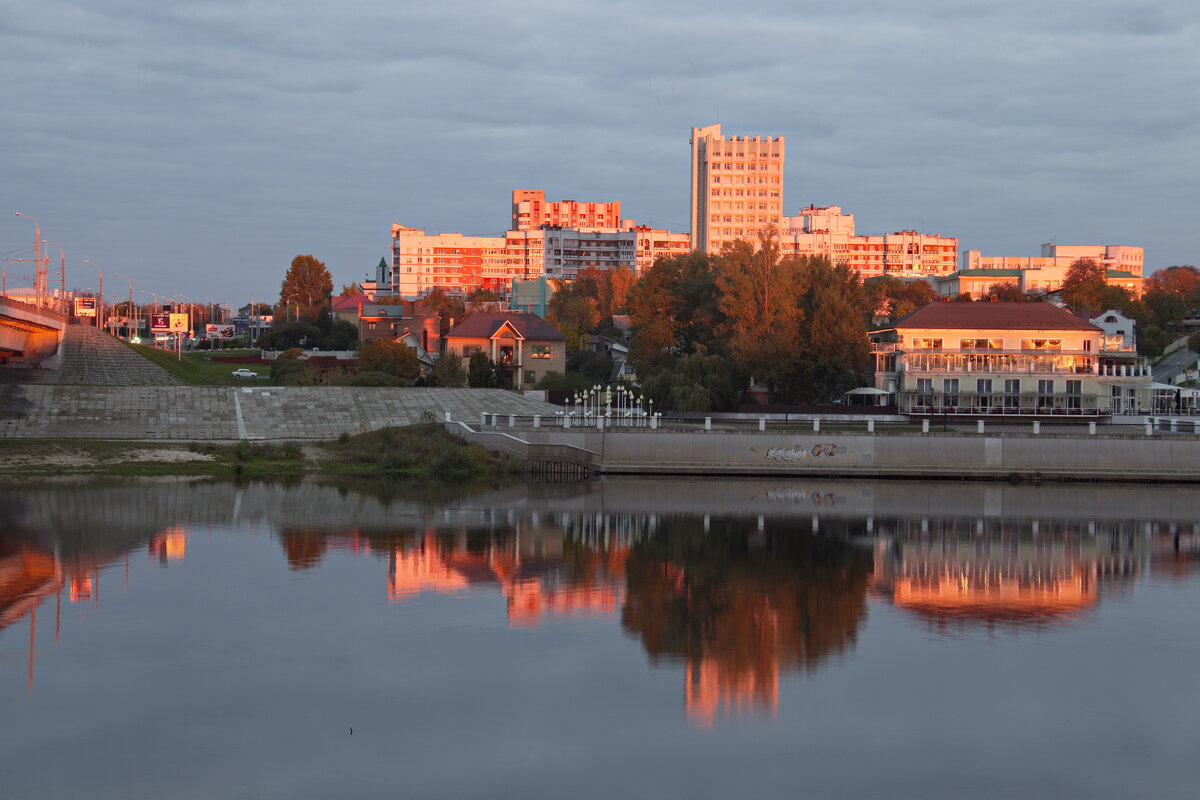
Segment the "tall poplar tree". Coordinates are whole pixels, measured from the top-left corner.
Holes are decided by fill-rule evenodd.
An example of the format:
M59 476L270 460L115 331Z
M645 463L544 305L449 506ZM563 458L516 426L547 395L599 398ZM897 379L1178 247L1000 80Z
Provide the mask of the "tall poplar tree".
M286 316L288 307L297 308L301 317L313 322L319 321L322 311L328 307L333 290L333 283L331 275L325 264L310 254L295 256L281 284L279 304L280 311Z

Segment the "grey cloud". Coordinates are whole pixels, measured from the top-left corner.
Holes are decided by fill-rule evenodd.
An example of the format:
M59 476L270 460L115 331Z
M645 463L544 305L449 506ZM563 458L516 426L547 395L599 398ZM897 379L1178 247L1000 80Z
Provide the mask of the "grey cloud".
M389 222L470 233L495 233L507 224L507 190L533 182L554 197L620 199L626 216L687 229L687 128L720 121L730 133L788 136L786 206L834 202L856 213L865 232L921 225L993 254L1033 254L1048 228L1065 240L1094 240L1096 226L1146 248L1150 266L1195 260L1190 219L1198 191L1179 177L1196 171L1196 9L1184 2L963 3L940 0L904 6L887 1L842 5L764 2L732 12L727 4L621 1L594 6L533 1L514 3L231 3L147 4L131 0L94 4L50 0L14 10L0 39L14 203L81 257L123 262L139 281L197 296L221 295L230 281L271 293L292 254L311 251L328 261L337 281L360 278L387 250ZM27 222L0 216L0 234L11 249L31 237Z

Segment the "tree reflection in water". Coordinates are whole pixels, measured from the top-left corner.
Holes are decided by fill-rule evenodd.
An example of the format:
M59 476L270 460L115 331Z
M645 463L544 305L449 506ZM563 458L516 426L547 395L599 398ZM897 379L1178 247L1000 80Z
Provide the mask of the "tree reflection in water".
M675 518L662 521L656 534L634 545L627 564L627 598L622 614L622 626L638 636L653 661L680 659L686 666L686 702L690 719L705 725L712 724L718 711L777 710L779 670L814 670L828 657L845 651L854 645L860 623L865 619L867 590L872 572L872 553L843 540L813 535L782 522L767 521L760 531L751 519L712 520L706 535L699 518Z

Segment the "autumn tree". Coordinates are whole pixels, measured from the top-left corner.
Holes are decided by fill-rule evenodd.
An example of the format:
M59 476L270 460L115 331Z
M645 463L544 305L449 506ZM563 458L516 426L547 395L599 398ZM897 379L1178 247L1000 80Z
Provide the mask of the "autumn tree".
M314 323L320 320L322 311L329 307L329 299L333 290L333 280L325 264L310 254L295 256L281 284L278 315L286 316L286 310L290 304L297 308L299 317Z
M1091 259L1079 259L1069 267L1060 292L1063 301L1074 311L1100 311L1120 307L1130 299L1128 293L1123 289L1108 284L1106 280L1107 268Z
M343 284L340 291L339 296L344 297L351 297L361 293L361 287L356 281L349 284Z
M938 299L936 293L928 282L920 279L914 280L906 280L890 275L871 277L864 282L864 288L870 301L872 314L881 314L893 319L901 318Z
M443 287L435 287L422 297L422 302L425 307L440 314L440 333L444 334L464 319L466 315L464 303L461 297L449 294Z

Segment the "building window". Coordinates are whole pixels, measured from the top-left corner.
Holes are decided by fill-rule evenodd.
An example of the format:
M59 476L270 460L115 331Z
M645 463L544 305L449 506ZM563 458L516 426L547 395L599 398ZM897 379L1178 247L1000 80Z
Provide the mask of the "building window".
M373 321L367 323L367 330L372 331L376 330L377 323Z
M943 405L949 407L954 407L958 405L959 379L956 378L952 379L943 379L943 390L944 396L943 401Z
M939 338L928 338L914 337L912 344L913 349L922 350L920 349L940 350L943 346L943 340Z
M1005 408L1019 408L1020 402L1020 379L1006 379L1004 383L1004 404Z
M551 356L551 345L538 345L536 344L531 346L531 358L536 359L549 359Z
M534 371L530 370L526 370L524 373L524 384L532 384L536 382L536 375Z
M1053 406L1054 396L1054 381L1050 379L1038 379L1038 408L1049 408Z
M1073 409L1080 409L1082 406L1082 382L1079 380L1066 380L1067 407Z

